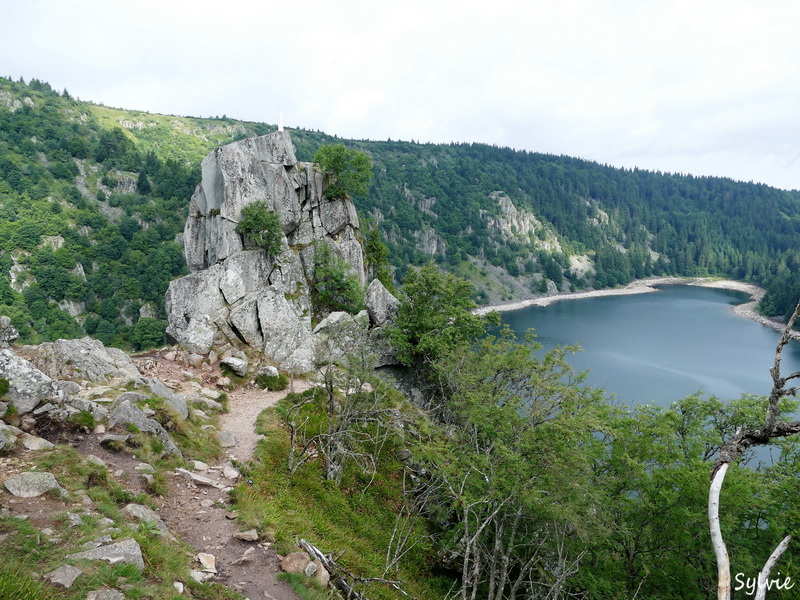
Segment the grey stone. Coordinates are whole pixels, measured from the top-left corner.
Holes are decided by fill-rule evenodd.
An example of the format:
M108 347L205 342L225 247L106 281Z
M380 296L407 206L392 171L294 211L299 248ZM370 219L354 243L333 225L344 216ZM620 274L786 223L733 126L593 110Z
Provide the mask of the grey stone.
M247 375L249 365L247 360L235 357L228 357L221 360L220 364L227 366L232 369L235 374L241 377L243 377Z
M127 401L125 401L115 408L112 412L109 418L109 427L113 427L117 425L132 425L142 432L153 433L162 441L165 451L171 454L182 456L181 452L174 443L164 428L156 421L145 416L138 407Z
M191 200L183 237L186 258L191 274L170 283L165 300L168 322L167 332L184 350L207 356L214 345L224 343L225 338L235 344L242 342L267 354L279 367L298 373L314 369L314 346L311 340L311 303L308 295L313 275L314 241L324 240L364 284L364 256L356 210L350 199L325 199L325 177L311 164L297 162L288 132L278 132L269 135L240 141L214 150L201 164L202 179ZM277 257L245 246L247 242L235 230L244 207L255 201L264 201L280 220L284 236Z
M69 527L74 528L83 525L84 522L82 514L74 512L67 512L66 515L67 519L69 522Z
M58 490L64 496L66 493L51 473L43 472L26 472L5 481L4 485L12 495L25 498L35 497L39 496L52 489Z
M273 366L269 365L260 367L257 373L258 376L279 377L279 370Z
M259 538L257 531L254 529L252 529L247 531L234 533L233 536L235 538L244 541L257 542Z
M71 396L80 392L82 388L77 382L66 380L60 380L55 382L56 387L61 390L65 397Z
M19 334L15 327L12 325L10 317L4 315L0 317L0 348L8 348L19 336Z
M227 479L234 480L238 480L241 475L240 471L232 466L231 464L226 464L223 468L222 473L223 477Z
M52 378L65 380L78 378L101 383L115 377L139 377L140 373L127 354L119 349L105 347L102 342L87 336L81 339L67 340L59 340L25 348L31 353L33 363L40 369Z
M97 548L103 545L111 543L113 539L110 534L106 534L102 536L93 540L91 540L83 544L83 548L88 549L92 549Z
M34 451L50 449L54 448L56 446L43 438L27 434L22 435L22 445L28 450Z
M174 537L158 514L151 509L142 505L133 503L126 505L122 510L143 523L153 523L158 530L160 535L174 540Z
M86 462L103 468L107 468L106 463L100 458L92 454L86 455Z
M147 399L148 396L139 392L129 391L121 394L117 397L111 405L111 411L122 403L126 401L136 404Z
M127 539L119 542L67 556L67 559L75 560L79 559L94 560L102 560L114 564L121 562L132 564L143 570L145 565L143 559L140 547L136 541L132 539Z
M67 589L71 587L74 581L84 572L79 569L71 565L62 565L62 566L51 572L45 575L45 579L56 585Z
M306 566L303 572L309 578L315 575L317 571L317 565L313 562L309 562Z
M17 409L19 414L25 414L33 411L41 402L58 398L61 394L50 377L43 373L31 363L17 356L9 350L1 349L0 354L0 376L9 380L9 390L5 398Z
M193 400L196 404L200 404L209 409L213 410L217 412L223 412L224 410L223 405L216 401L211 399L204 396L198 396L193 398Z
M374 279L370 284L367 290L365 301L371 324L374 326L381 326L394 319L400 307L400 303L398 299L394 297L378 279Z
M181 468L177 468L176 472L197 485L201 485L218 489L225 489L225 486L210 478L199 475Z
M344 312L333 312L319 323L314 330L315 338L316 354L334 362L342 362L347 356L360 353L367 341L368 332L366 327L349 314Z
M9 438L8 438L4 432L4 431L0 430L0 451L8 445L10 446Z
M181 418L186 419L188 416L188 407L186 399L181 395L174 392L160 381L154 378L143 378L144 383L154 395L166 401L172 409L176 411Z

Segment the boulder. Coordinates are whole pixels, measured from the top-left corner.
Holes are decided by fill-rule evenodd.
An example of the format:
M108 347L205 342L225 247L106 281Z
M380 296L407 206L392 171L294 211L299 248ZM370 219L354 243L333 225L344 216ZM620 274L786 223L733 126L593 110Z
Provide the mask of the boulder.
M101 546L97 548L74 554L68 555L66 559L77 560L81 559L92 560L102 560L114 564L122 562L134 565L142 571L145 567L143 558L139 544L134 539L126 539L117 543Z
M141 378L145 386L156 396L166 401L167 403L181 418L186 419L188 416L188 407L186 399L181 395L174 392L156 378Z
M0 348L9 348L14 341L19 338L19 334L15 327L12 325L10 317L4 315L0 317Z
M139 377L140 373L127 354L116 348L107 348L100 341L87 336L81 339L65 340L44 343L37 346L26 346L25 350L30 353L32 362L51 378L64 380L75 379L103 383L112 378L119 377Z
M257 373L258 376L277 377L279 376L279 371L276 367L269 365L260 367Z
M333 312L320 322L314 329L315 355L334 362L341 362L348 356L358 353L367 341L367 329L368 323L366 317L360 320L345 312Z
M249 365L247 360L241 358L233 357L228 357L221 360L219 363L228 367L237 375L241 377L246 377Z
M60 486L55 478L51 473L45 472L26 472L9 479L4 482L6 488L13 496L25 498L37 497L52 489L58 490L61 495L66 495L65 490Z
M132 503L127 505L122 510L143 523L152 523L157 529L162 537L166 537L171 539L175 539L161 518L151 509L139 504Z
M367 290L365 301L370 320L371 326L381 326L390 321L394 320L400 307L400 303L398 299L394 297L378 279L374 279L370 284Z
M150 433L154 433L163 443L164 451L177 456L182 456L181 452L174 443L164 428L156 421L145 416L143 412L135 405L128 401L124 401L112 411L109 417L109 427L113 427L117 425L131 425L135 427L140 431Z
M9 382L9 389L6 398L17 410L20 415L33 411L43 400L50 400L59 398L61 394L50 377L43 373L31 363L24 359L17 356L9 350L0 350L0 377L6 378Z
M50 449L55 448L55 445L48 441L40 437L25 433L22 437L22 444L27 450L34 451Z

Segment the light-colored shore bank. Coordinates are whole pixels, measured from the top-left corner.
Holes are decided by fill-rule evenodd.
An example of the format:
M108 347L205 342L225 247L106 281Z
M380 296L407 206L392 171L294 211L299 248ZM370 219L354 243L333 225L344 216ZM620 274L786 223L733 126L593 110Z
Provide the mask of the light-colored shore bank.
M732 307L734 313L782 332L786 324L778 320L767 318L757 313L755 307L764 295L765 290L753 284L731 280L722 280L714 278L696 278L660 277L640 280L635 281L623 287L570 293L565 293L528 299L502 304L482 307L475 310L475 314L486 314L493 311L504 312L517 310L532 306L547 306L555 302L565 300L575 300L594 297L624 295L658 292L661 285L678 284L732 290L746 293L751 296L751 301ZM793 332L794 339L800 339L800 332Z

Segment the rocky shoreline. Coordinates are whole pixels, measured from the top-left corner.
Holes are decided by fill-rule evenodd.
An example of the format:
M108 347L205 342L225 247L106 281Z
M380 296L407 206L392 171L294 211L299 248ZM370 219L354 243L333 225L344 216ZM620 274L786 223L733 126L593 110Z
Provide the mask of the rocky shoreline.
M658 292L658 286L676 284L732 290L747 293L752 299L748 302L732 307L732 311L736 314L781 332L785 329L785 323L777 319L768 318L761 315L756 311L756 306L765 293L764 289L756 285L744 282L711 278L658 277L633 281L625 287L557 294L527 299L501 304L482 307L475 310L475 314L486 314L493 311L506 312L523 309L532 306L547 306L555 302L565 300L575 300L595 297L625 295ZM792 337L800 340L800 332L794 331Z

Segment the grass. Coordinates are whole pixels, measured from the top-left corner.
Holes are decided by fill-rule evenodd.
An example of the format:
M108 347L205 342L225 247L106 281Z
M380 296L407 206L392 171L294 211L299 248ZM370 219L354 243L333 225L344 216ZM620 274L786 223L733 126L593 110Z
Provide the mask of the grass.
M17 600L49 600L58 598L55 591L48 587L43 583L32 578L28 571L19 566L12 568L9 565L0 566L0 598L5 598Z
M374 479L353 469L346 469L340 485L324 480L322 466L318 460L307 463L290 478L286 464L289 446L287 432L283 429L280 414L293 399L289 397L260 416L257 427L266 434L257 451L258 461L249 465L249 476L254 485L241 484L234 489L233 498L241 520L249 527L274 535L276 551L283 553L294 551L297 538L305 538L325 552L335 555L345 552L340 562L345 569L364 577L383 577L386 552L402 502L402 468L398 456L402 440L387 443L378 459L379 467ZM396 577L404 582L404 589L415 597L424 598L444 597L451 582L431 571L432 549L427 540L425 525L420 521L415 524L415 535L418 545L407 554ZM374 584L365 593L372 600L395 598L397 591Z
M117 588L124 587L127 598L143 598L173 600L187 597L178 594L172 584L176 581L183 581L192 597L204 600L243 600L241 595L218 584L194 582L189 576L189 558L194 553L188 545L163 538L154 528L129 521L120 509L126 504L134 502L156 508L146 494L133 494L112 478L104 467L87 462L72 448L60 447L50 451L39 453L34 457L36 470L52 472L64 488L71 492L84 491L93 501L92 511L98 514L81 515L81 523L73 526L65 513L51 515L46 525L53 532L45 536L30 520L11 517L0 519L0 535L5 536L0 546L0 598L27 600L84 600L90 590L106 587ZM111 518L117 531L111 535L116 541L131 537L140 544L145 563L144 571L128 564L111 565L97 561L67 561L67 555L80 551L84 543L96 539L109 531L101 522L101 516ZM84 571L69 590L57 589L41 579L43 575L71 562ZM83 513L84 508L71 508L71 510Z

